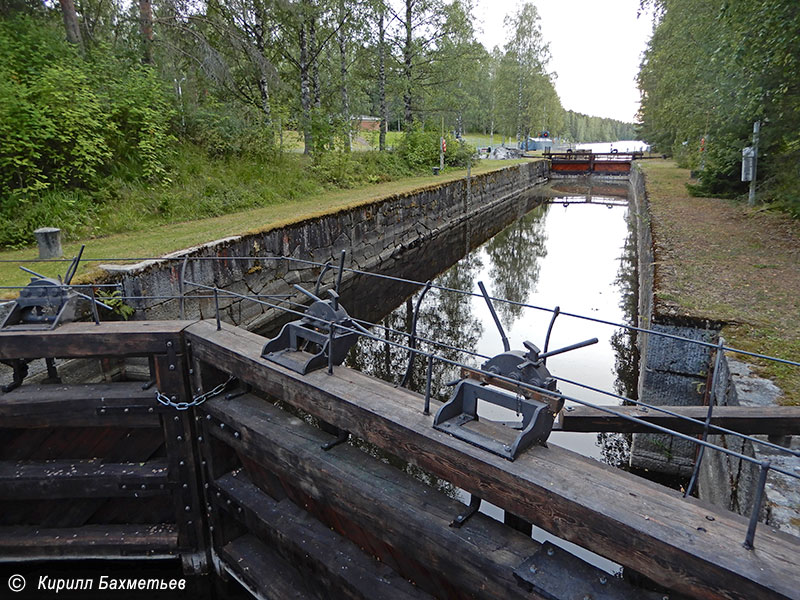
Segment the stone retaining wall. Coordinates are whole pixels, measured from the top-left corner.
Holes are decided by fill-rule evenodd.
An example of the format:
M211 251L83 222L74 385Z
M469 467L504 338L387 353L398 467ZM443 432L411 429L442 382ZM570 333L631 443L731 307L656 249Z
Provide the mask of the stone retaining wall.
M638 342L640 350L639 398L656 405L701 405L710 381L712 350L676 340L640 333ZM638 218L640 327L713 343L718 342L720 324L699 320L676 320L657 313L653 293L658 293L650 218L643 175L640 169L634 168L631 175L634 202ZM749 515L755 500L759 466L718 451L706 450L699 474L697 489L699 498L744 515ZM726 355L722 358L717 387L710 401L717 405L767 406L777 403L781 393L774 383L754 375L747 364ZM697 449L696 445L662 434L636 434L632 445L631 465L649 470L689 476L693 469ZM800 536L800 487L798 480L771 472L767 482L761 512L762 522ZM711 435L707 440L717 445L800 474L800 458L788 456L734 436ZM769 440L799 450L800 437L794 436Z
M651 404L679 406L702 405L708 376L710 353L708 348L687 342L640 332L638 339L640 354L640 369L638 385L639 398ZM654 255L650 216L643 174L636 165L631 172L632 197L637 217L639 284L639 327L700 341L715 342L716 332L706 323L681 323L657 314L654 299L656 265ZM631 465L638 468L682 476L691 476L697 445L666 434L635 434L631 451Z
M345 267L373 272L390 273L398 260L410 250L428 246L452 228L471 221L483 221L497 209L544 180L548 172L548 162L534 161L484 174L431 186L412 192L398 195L258 233L227 238L171 254L164 259L127 266L104 265L109 280L122 282L125 296L146 298L130 302L137 310L136 317L144 319L170 319L180 317L180 302L170 298L181 294L182 270L186 280L244 296L261 296L265 302L276 302L266 296L293 293L293 300L304 300L292 287L293 283L312 288L321 268L299 261L338 263L341 252L346 251ZM219 293L220 309L225 320L250 329L262 329L281 313L265 305ZM210 318L215 312L213 293L187 285L183 294L206 297L184 301L185 318ZM330 270L325 279L323 288L332 285L335 272ZM345 289L354 277L346 272L342 282ZM296 260L275 260L276 256Z
M714 450L705 452L698 479L699 497L744 515L750 514L757 495L758 465ZM774 383L754 374L749 365L726 355L721 361L720 376L714 399L715 406L759 406L766 407L777 404L781 391ZM760 515L763 522L800 537L800 481L771 471L765 487L765 495ZM744 440L735 436L710 435L708 441L760 461L769 461L773 465L800 475L800 459L767 447ZM800 436L756 436L778 444L800 451Z

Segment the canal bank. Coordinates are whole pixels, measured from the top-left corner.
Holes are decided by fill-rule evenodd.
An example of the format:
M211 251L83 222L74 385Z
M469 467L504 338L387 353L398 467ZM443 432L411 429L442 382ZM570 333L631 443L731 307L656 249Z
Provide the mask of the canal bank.
M136 317L149 319L208 318L216 312L212 294L184 282L194 282L236 294L267 298L294 292L292 285L314 286L320 270L310 262L337 262L345 251L345 267L379 273L397 274L394 269L408 251L428 248L435 254L443 247L442 238L455 228L468 224L468 243L480 243L480 235L490 235L505 208L524 191L546 180L548 169L547 161L532 161L495 171L426 187L255 233L230 237L133 265L104 265L106 282L119 282L136 311ZM220 309L225 320L254 330L266 327L281 313L267 306L226 296L220 299ZM353 277L349 272L343 279L343 289L347 291ZM333 283L332 271L323 282L323 289ZM178 302L178 296L191 296L196 299ZM297 294L292 300L302 300Z
M531 464L527 468L532 473L539 473L548 458L553 460L556 470L551 474L545 474L544 482L545 486L545 497L533 499L527 494L520 495L529 505L516 504L507 502L510 496L503 487L503 492L495 492L485 487L485 482L493 480L490 474L484 474L476 481L471 480L469 475L464 477L461 459L453 461L433 460L438 455L423 448L422 455L416 456L417 443L419 436L428 436L439 441L438 434L431 432L427 420L417 416L422 423L414 441L413 447L405 444L398 444L391 440L389 444L383 435L385 429L378 427L379 423L375 420L376 410L383 410L387 406L378 405L365 412L353 413L356 418L350 419L346 423L342 420L331 422L377 445L382 445L391 452L398 450L408 454L405 449L410 448L414 451L407 464L421 465L429 469L433 473L442 468L442 464L449 464L458 465L452 475L456 476L449 481L456 481L458 485L474 494L488 492L487 501L498 502L497 506L505 507L514 514L519 514L533 521L543 528L563 534L567 539L571 539L582 543L586 537L586 531L583 519L570 514L559 515L555 521L549 522L542 515L541 506L552 505L552 487L554 483L571 487L570 474L576 477L575 482L588 480L586 475L596 471L601 476L586 488L592 492L581 495L581 499L594 499L596 494L601 494L606 488L609 479L624 481L626 485L620 486L622 502L619 497L614 499L601 497L599 501L602 511L612 511L624 508L624 514L614 515L615 523L609 539L613 541L622 539L626 540L626 548L630 545L628 541L628 535L620 536L618 524L621 519L629 518L638 519L643 516L643 521L636 521L647 529L658 523L669 523L669 529L673 530L677 518L688 510L698 506L690 500L681 506L680 514L673 514L667 519L660 518L652 512L652 505L648 499L651 492L655 493L652 488L642 489L647 495L641 494L642 502L644 502L639 509L631 508L630 503L635 501L629 500L641 495L637 493L630 493L631 486L639 485L638 481L634 484L634 480L629 475L607 469L595 461L580 459L572 471L565 467L567 458L572 454L557 448L558 444L553 444L549 449L534 448L520 459L520 463L514 463L516 468L524 464L525 457L530 459ZM555 207L543 207L539 215L531 214L529 220L525 216L536 203L530 200L516 197L502 205L502 210L497 204L498 212L492 212L491 218L483 211L471 211L469 219L460 218L460 227L447 229L451 232L456 232L450 243L444 238L431 238L431 244L422 243L417 246L421 248L429 246L427 254L423 254L426 260L430 260L442 253L440 247L447 247L451 243L459 249L467 249L476 243L478 227L480 223L488 226L488 222L497 222L499 215L511 216L512 220L516 214L519 226L511 229L508 237L517 240L520 244L511 244L511 248L523 248L523 256L522 265L529 265L536 260L529 260L530 257L539 254L536 248L539 243L530 243L539 237L538 232L537 217L540 222L544 217L550 218L555 216ZM252 414L248 417L241 420L242 415L238 415L236 423L241 423L234 427L227 417L220 413L210 413L200 420L204 422L208 419L223 418L216 427L203 431L201 436L197 438L198 444L212 435L222 435L217 441L231 442L237 452L248 450L239 444L252 442L251 435L252 425L263 416L263 412ZM239 377L244 377L243 382L250 383L248 376L268 387L256 389L265 389L274 393L277 388L286 388L272 379L275 373L264 374L268 369L260 357L263 339L253 335L248 352L248 362L251 357L254 368L245 370L236 367L232 362L226 370L232 373L237 373ZM287 402L299 402L301 408L324 419L340 418L341 414L329 408L331 405L330 398L324 395L313 400L304 400L309 395L305 393L298 393L287 396ZM207 361L209 370L222 367L222 357L224 353L220 352L223 348L209 346L205 351L199 338L191 338L191 345L195 357ZM696 528L696 518L702 519L705 513L705 521L721 523L724 518L719 515L710 519L705 511L712 510L706 507L697 507L697 513L689 522L690 526L687 537L693 547L701 547L693 536L705 536L713 526L708 525L703 521L704 528ZM390 394L403 394L403 400L413 400L419 404L420 397L397 390L388 386L381 386L380 382L372 380L364 380L364 398L370 401L376 396L375 389L388 389ZM222 411L230 410L232 406L238 406L239 402L231 402L239 394L231 394L231 397L210 402L202 408L207 409L213 406ZM512 275L520 270L511 268L511 274L495 293L504 297L511 297L507 290L512 289L514 284L519 283ZM313 450L314 460L319 460L319 455L335 457L345 452L353 454L346 446L327 455L323 455L319 450L320 441L316 439L313 443ZM336 377L329 378L320 372L322 386L338 380L338 376L349 377L359 377L354 370L351 374L342 375L346 370L337 370ZM271 447L279 440L283 439L281 435L272 435L276 432L263 430L259 432L268 443L267 447ZM314 501L327 501L330 493L335 491L340 482L336 481L319 497ZM227 335L231 333L226 324L224 333L214 333L213 324L205 323L197 325L208 329L211 336ZM295 481L296 461L288 461L289 469L285 476L288 481ZM473 449L466 454L477 456L481 462L486 460L485 455ZM605 556L610 550L601 544L595 543L591 546L602 552ZM618 555L620 560L624 559L629 548L620 552L614 551L610 553L612 557ZM461 289L469 288L456 278L452 284L454 288ZM345 505L345 514L349 515L352 510L350 501L352 497L348 496ZM258 411L269 410L261 405L261 399L250 399L247 401L258 404ZM348 392L342 400L345 404L352 399L352 389L348 388ZM417 271L412 274L417 279L426 277L417 265ZM411 415L404 412L402 422L405 427L410 421ZM661 562L667 554L658 552L651 555ZM711 566L717 565L720 557L715 554L712 558ZM639 566L636 562L628 559L629 566L636 570ZM502 472L514 470L507 464L502 464ZM596 536L598 531L607 531L601 527L592 529L592 535ZM599 220L595 220L595 230L604 227ZM101 351L86 341L87 346L92 348L93 353ZM361 297L361 304L365 304L365 297L372 299L368 293ZM507 256L509 264L513 264L514 254ZM447 326L453 319L445 319L442 326ZM602 211L607 211L604 206L591 207ZM499 257L502 248L498 246L495 250ZM569 238L561 232L558 237L562 239ZM444 511L449 515L455 514L455 510ZM675 571L674 567L670 569L670 579ZM244 428L244 435L238 435L241 428ZM516 512L521 506L526 512ZM574 529L571 525L573 523L577 524L578 530ZM441 332L444 338L448 338L446 332ZM736 544L736 548L741 552L740 544ZM167 367L166 363L161 362L161 367ZM316 484L311 487L316 491L318 487ZM278 259L282 261L288 261L286 257ZM569 206L564 206L565 211L570 210ZM382 510L381 514L385 515L388 511ZM585 241L583 236L579 235L580 240ZM518 346L518 340L515 340L514 346ZM225 434L219 434L224 427ZM316 493L309 487L309 493ZM444 438L449 443L453 442L448 438ZM236 345L237 351L241 350L240 346ZM180 434L176 439L182 441ZM163 351L164 343L159 347ZM404 406L408 403L400 403L400 406ZM429 492L423 489L423 495ZM570 502L576 502L572 496ZM473 469L466 469L470 474ZM525 543L530 544L530 540L525 540ZM615 210L612 205L610 213ZM543 278L544 273L538 275ZM348 304L348 306L355 306L355 304ZM188 503L184 506L192 507ZM542 519L546 523L539 523ZM729 547L727 546L712 546L716 547ZM482 278L484 273L479 273ZM562 273L562 278L567 276ZM574 297L574 292L569 295ZM163 386L159 384L159 390ZM666 494L671 498L672 494ZM544 328L539 326L538 330ZM667 493L660 491L656 493ZM325 471L330 472L331 468ZM241 332L242 336L246 332ZM234 474L239 472L234 470ZM221 502L225 505L229 503ZM700 535L696 531L702 532ZM281 398L280 394L276 397ZM101 331L100 327L97 331Z
M796 318L799 310L797 291L800 287L800 226L785 217L753 211L729 201L709 198L689 198L684 185L689 182L689 173L664 160L639 165L632 173L632 185L639 219L640 327L716 344L721 334L726 346L797 360L800 336ZM713 349L640 333L641 366L638 390L655 404L708 404L711 393ZM720 375L711 401L718 406L764 406L797 403L800 369L790 366L780 367L725 351L720 364ZM705 453L696 489L702 499L746 515L754 504L758 466L712 451ZM686 476L690 474L697 456L695 448L668 435L634 435L632 463L644 469L663 469ZM795 480L771 472L760 517L767 523L800 536L800 491ZM800 473L800 460L729 436L710 436L710 442ZM798 437L769 438L770 441L798 450Z

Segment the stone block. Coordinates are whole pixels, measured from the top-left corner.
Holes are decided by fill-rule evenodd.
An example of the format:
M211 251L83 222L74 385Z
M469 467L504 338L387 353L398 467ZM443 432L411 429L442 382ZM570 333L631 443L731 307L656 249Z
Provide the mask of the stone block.
M38 247L40 259L46 259L61 258L63 254L61 239L61 229L50 227L44 227L35 230L34 233Z
M705 377L708 372L711 348L686 341L651 335L646 358L646 367L650 369L675 373ZM716 332L710 330L662 325L654 325L653 330L694 340L710 343L715 343Z

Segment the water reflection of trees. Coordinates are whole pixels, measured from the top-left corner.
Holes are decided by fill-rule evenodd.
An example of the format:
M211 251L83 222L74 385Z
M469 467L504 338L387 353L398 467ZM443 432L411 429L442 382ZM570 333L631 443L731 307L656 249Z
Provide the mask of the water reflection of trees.
M637 244L635 224L635 217L630 210L625 214L628 225L628 234L625 240L615 283L620 293L620 305L623 315L623 323L634 327L638 321L638 287ZM634 400L638 399L638 381L639 355L636 343L636 332L630 329L620 328L611 335L610 343L615 355L615 371L617 376L614 385L614 390L617 394ZM619 467L627 466L629 460L631 435L627 434L607 433L599 433L598 440L604 462Z
M518 220L494 237L486 244L485 249L490 259L490 279L492 283L492 295L516 302L525 302L535 288L538 281L540 268L539 259L545 257L547 253L546 247L547 233L545 229L545 218L550 204L543 204ZM496 308L505 327L510 329L517 318L521 316L522 306L505 303L497 303Z
M470 296L432 289L425 295L420 306L417 324L417 336L441 342L453 347L474 351L482 333L482 324L472 313ZM348 366L392 383L400 383L408 364L408 351L386 342L362 337L346 359ZM408 347L409 338L399 332L411 332L414 307L421 291L417 291L372 329L373 334ZM362 440L356 440L356 445L372 455L382 459L454 498L458 490L448 482L437 478L421 469L385 452ZM434 281L437 285L457 289L471 289L482 264L478 253L466 257ZM443 402L448 399L453 389L445 384L459 377L458 368L436 361L432 373L432 399ZM427 376L427 362L424 356L417 356L408 385L411 390L424 393ZM418 342L416 347L453 361L475 363L466 353ZM434 401L432 411L438 408Z
M474 351L482 333L482 324L472 313L470 296L462 294L450 293L432 289L425 296L420 306L417 324L417 336L438 341L454 347ZM392 383L399 383L405 373L408 362L408 351L385 342L361 337L358 345L350 352L347 365ZM408 346L409 337L396 332L411 332L413 311L420 293L419 291L379 322L373 330L375 334L393 342ZM434 281L436 285L458 289L470 289L482 264L479 254L475 253L466 257ZM444 399L449 396L449 390L444 384L458 376L457 368L434 362L432 390L435 398ZM425 357L417 356L407 388L422 393L425 389L427 365ZM453 349L432 346L418 341L417 346L422 351L430 351L449 360L470 363L469 355Z

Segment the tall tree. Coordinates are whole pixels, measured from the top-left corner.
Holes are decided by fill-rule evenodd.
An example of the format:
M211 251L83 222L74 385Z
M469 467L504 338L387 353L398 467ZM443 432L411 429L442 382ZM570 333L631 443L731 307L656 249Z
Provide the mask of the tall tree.
M386 98L386 29L385 25L386 9L385 4L381 0L377 8L378 14L378 86L379 108L380 123L379 140L379 151L384 151L386 148L386 133L388 126L388 110Z
M514 104L516 108L515 121L515 134L518 142L525 138L532 127L530 110L537 95L541 97L546 94L545 88L552 85L546 72L546 67L549 60L549 48L543 39L538 11L532 3L527 2L520 7L516 14L507 16L504 22L506 27L510 32L510 38L505 47L507 59L505 63L512 71L512 78L515 88Z
M67 39L71 43L79 47L83 51L83 45L78 18L74 2L74 0L59 0Z
M403 119L407 130L412 125L416 109L415 104L419 97L422 89L427 85L430 72L424 69L430 62L430 55L435 49L438 42L454 33L452 21L448 22L446 6L442 0L404 0L402 11L397 12L392 9L392 14L400 29L399 34L394 41L400 49L402 57L403 105Z
M794 167L800 159L800 86L796 75L800 66L800 12L796 0L711 0L701 3L684 0L657 0L643 3L655 9L656 25L639 73L639 84L642 95L640 116L643 136L662 151L672 152L682 164L695 168L702 166L700 192L733 195L745 191L738 179L742 147L750 145L754 120L766 122L761 135L760 150L771 159L760 164L762 180L781 193L776 198L800 214L800 176Z
M152 47L153 43L153 16L151 0L139 0L140 30L143 47L143 54L142 61L146 64L153 64L153 59Z

